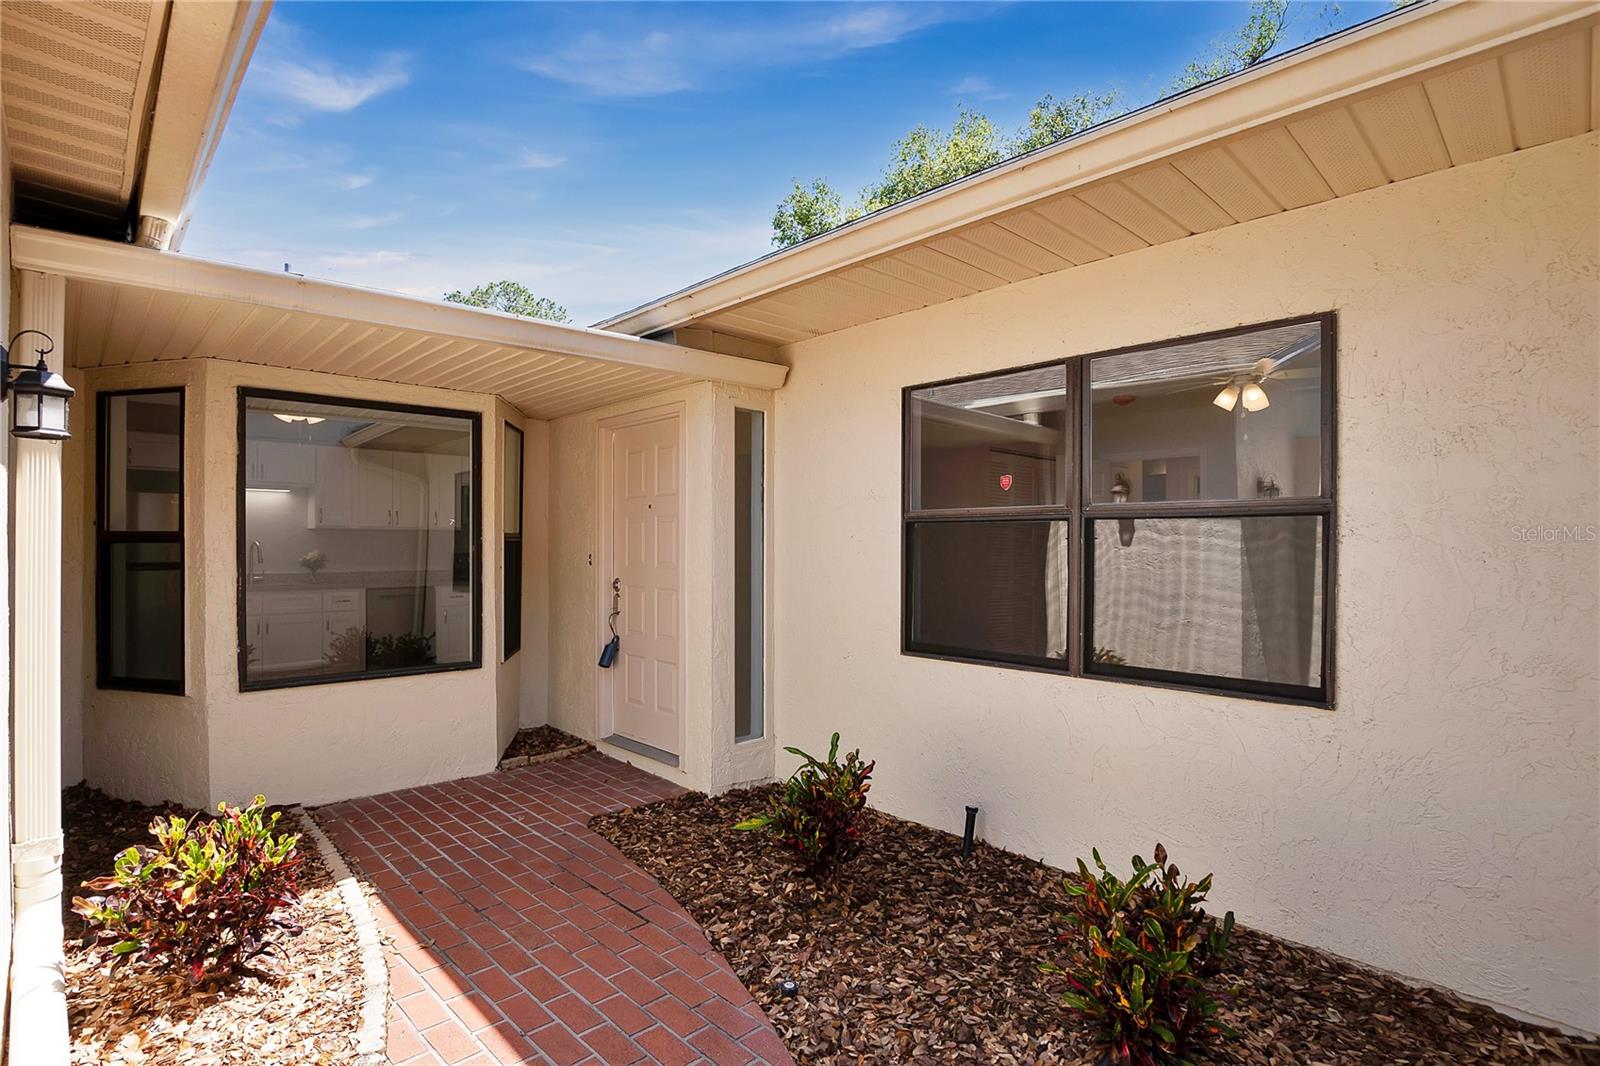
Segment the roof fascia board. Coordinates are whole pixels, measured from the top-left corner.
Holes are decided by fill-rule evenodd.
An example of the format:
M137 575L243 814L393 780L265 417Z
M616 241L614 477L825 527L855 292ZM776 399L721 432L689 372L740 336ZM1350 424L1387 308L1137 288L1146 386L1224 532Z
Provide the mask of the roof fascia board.
M220 263L13 224L11 231L12 266L77 279L243 303L623 366L644 368L768 390L781 387L787 375L786 366L641 339L630 335L544 321Z
M253 51L270 13L272 0L246 0L236 3L179 3L171 9L162 52L159 82L155 95L148 146L140 173L138 215L166 222L172 235L169 248L179 244L195 197L212 160Z
M1253 68L1146 107L1059 142L947 185L788 249L775 252L683 290L598 323L598 327L638 334L673 328L1053 195L1374 89L1596 15L1600 4L1585 0L1533 3L1482 3L1471 0L1433 0L1305 46Z

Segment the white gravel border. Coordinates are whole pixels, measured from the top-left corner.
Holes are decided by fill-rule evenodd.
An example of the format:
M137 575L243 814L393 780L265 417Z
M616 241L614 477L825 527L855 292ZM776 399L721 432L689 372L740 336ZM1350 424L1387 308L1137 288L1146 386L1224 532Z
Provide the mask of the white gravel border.
M344 906L356 929L362 969L363 997L355 1048L362 1066L381 1066L386 1063L387 1019L389 1004L389 978L377 924L365 893L342 856L309 812L297 806L295 811L304 828L305 835L315 842L319 855L336 881Z

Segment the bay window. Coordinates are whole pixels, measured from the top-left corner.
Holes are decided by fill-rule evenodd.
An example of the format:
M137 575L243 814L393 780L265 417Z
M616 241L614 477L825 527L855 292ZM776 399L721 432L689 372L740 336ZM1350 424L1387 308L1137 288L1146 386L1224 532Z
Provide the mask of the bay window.
M480 422L474 413L256 390L239 391L239 665L242 688L255 689L474 667L480 663L479 532Z
M1329 703L1333 475L1333 320L1331 315L1262 325L905 390L905 468L903 649L908 653L1030 667L1067 673L1319 704Z

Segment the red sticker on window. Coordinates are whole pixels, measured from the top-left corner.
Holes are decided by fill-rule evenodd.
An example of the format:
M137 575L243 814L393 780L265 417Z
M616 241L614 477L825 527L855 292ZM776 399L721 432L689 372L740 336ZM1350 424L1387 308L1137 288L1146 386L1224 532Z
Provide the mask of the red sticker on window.
M1011 474L1007 473L1001 475L999 479L999 485L1003 491L1009 491L1013 484L1013 478Z

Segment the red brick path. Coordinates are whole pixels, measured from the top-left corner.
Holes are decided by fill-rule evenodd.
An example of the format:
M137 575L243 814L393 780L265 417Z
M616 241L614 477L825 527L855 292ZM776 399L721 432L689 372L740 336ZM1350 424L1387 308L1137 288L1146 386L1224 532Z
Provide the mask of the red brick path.
M673 795L678 789L643 772L592 752L571 759L322 807L315 816L376 891L376 915L388 939L392 993L387 1052L392 1062L405 1064L582 1063L792 1063L764 1014L696 925L662 888L585 825L590 815Z

